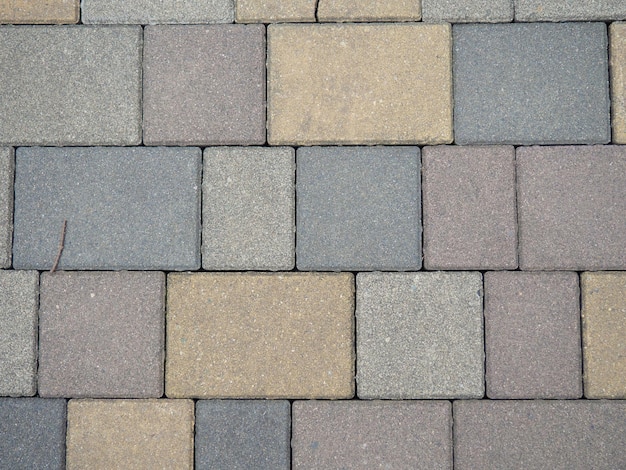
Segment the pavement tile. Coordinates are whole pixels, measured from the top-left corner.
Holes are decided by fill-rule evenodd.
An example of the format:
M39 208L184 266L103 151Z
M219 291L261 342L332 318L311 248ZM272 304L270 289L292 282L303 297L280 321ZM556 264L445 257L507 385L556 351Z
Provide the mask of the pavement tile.
M515 152L513 147L495 146L483 147L437 146L423 148L422 169L424 240L424 266L428 269L515 269L517 265L517 230L515 188Z
M578 275L571 272L540 272L534 273L507 271L501 272L488 272L484 274L486 366L486 395L495 399L578 398L582 396L582 364Z
M39 145L135 145L141 143L141 64L142 30L137 26L6 26L0 27L0 137L0 144Z
M187 1L183 2L176 0L82 0L82 23L145 24L170 23L232 23L234 19L234 0Z
M536 21L586 21L609 20L622 20L626 19L626 3L622 0L580 0L576 1L562 0L515 0L515 20L527 22Z
M584 374L584 390L586 398L626 398L626 273L620 272L605 272L603 273L582 273L581 279Z
M519 264L523 270L595 270L626 269L626 198L626 146L566 146L562 147L530 147L517 149L517 188L519 235Z
M265 27L261 25L189 25L171 26L149 26L145 28L144 63L144 93L143 97L144 141L145 145L248 145L265 143L266 129L265 94Z
M14 150L9 147L0 147L0 268L11 268L12 250L13 216L14 174Z
M613 142L626 144L626 23L614 23L610 25L610 60L612 103L611 101L612 116Z
M292 444L294 469L313 469L330 468L353 469L390 468L435 469L452 469L452 420L450 403L446 401L397 401L393 402L377 401L297 401L293 403L293 421Z
M161 397L163 390L165 276L162 272L69 272L43 273L41 280L39 324L39 395L49 397L113 397L134 398Z
M195 458L195 469L261 469L290 470L291 413L289 402L285 400L273 401L247 400L199 400L196 405Z
M611 470L626 466L626 402L622 401L551 400L547 401L539 400L468 400L454 402L453 408L454 424L454 468L460 470L517 468L533 469L545 468Z
M485 22L489 23L502 22L509 22L513 20L514 14L514 0L422 0L422 13L423 21L428 22L436 22L447 21L453 23L464 23Z
M240 23L259 23L288 22L316 22L316 0L293 0L286 2L283 0L235 0L236 8L236 21Z
M21 24L31 24L35 23L40 24L62 24L77 23L79 20L79 0L5 0L0 5L0 23Z
M166 395L171 398L351 398L354 394L354 346L353 341L354 283L353 274L286 273L282 274L254 273L175 273L168 275L166 362Z
M213 147L204 150L203 191L203 223L202 266L208 270L292 270L295 263L295 153L293 148L241 147Z
M268 142L273 145L292 144L304 145L327 144L426 144L448 143L452 142L452 121L451 30L449 24L428 25L412 23L364 24L269 25L268 30Z
M64 220L67 220L65 243L59 265L59 269L162 269L173 270L196 269L200 268L200 219L201 151L197 148L18 148L16 153L15 212L13 251L13 266L18 269L50 269L56 259Z
M454 122L455 140L457 144L575 144L608 143L610 139L610 122L607 55L607 32L605 23L525 24L524 23L491 25L454 25Z
M342 22L363 21L419 21L421 18L421 0L391 0L383 2L376 0L318 0L317 16L319 21L338 21Z
M412 270L421 268L420 173L420 152L418 147L314 147L297 149L296 258L298 270Z
M190 400L69 400L68 407L67 447L67 470L81 469L90 470L96 468L126 468L151 470L159 468L168 469L192 469L194 453L194 403Z
M360 398L414 399L427 398L478 398L484 395L484 368L482 293L482 275L477 272L437 272L433 273L358 273L357 280L356 324L357 328L357 393Z

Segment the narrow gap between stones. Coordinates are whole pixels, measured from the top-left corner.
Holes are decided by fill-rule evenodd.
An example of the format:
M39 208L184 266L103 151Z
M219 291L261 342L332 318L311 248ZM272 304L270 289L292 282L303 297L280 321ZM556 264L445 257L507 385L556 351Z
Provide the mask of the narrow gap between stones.
M584 327L582 318L583 312L583 299L582 276L583 272L577 272L578 277L579 295L579 318L578 316L579 324L579 342L581 354L580 358L581 360L580 364L581 372L581 390L582 394L581 399L585 399L585 387L584 376L585 372L584 365L584 350L583 331L583 327Z
M521 249L520 232L519 201L518 169L517 160L517 150L520 146L513 146L513 155L514 197L515 222L516 236L516 262L517 266L515 270L517 271L521 271L520 260L520 253Z
M450 420L450 427L451 449L451 454L452 464L451 468L454 469L455 467L455 450L456 442L455 444L454 423L454 404L455 400L449 401L451 407L450 412L451 419Z
M319 1L321 0L316 0L315 3L315 12L314 10L315 18L315 22L319 22L319 16L318 12L319 8Z

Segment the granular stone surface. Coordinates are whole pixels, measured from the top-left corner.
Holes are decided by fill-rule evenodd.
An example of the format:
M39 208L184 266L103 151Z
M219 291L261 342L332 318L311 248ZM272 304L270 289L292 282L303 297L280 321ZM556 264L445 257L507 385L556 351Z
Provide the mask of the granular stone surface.
M612 141L616 143L626 144L626 23L613 23L610 27L610 60L611 82L611 92L612 100L611 104L612 114L612 128L613 130Z
M331 22L336 21L342 22L363 21L419 21L421 18L421 4L420 0L388 0L383 2L376 0L318 0L317 15L319 21L327 21Z
M445 21L453 23L463 23L486 22L492 23L501 22L512 22L514 14L514 0L422 0L422 14L424 22L440 22Z
M621 0L583 0L579 1L557 0L515 0L515 20L520 22L541 21L576 21L621 20L626 19L626 4Z
M293 0L286 2L283 0L236 0L236 21L239 23L250 23L291 22L312 22L316 21L316 0Z
M9 147L0 147L0 269L11 267L12 251L13 217L14 175L14 150Z
M43 24L47 23L62 24L77 23L80 15L80 0L5 0L0 5L0 23L19 24Z

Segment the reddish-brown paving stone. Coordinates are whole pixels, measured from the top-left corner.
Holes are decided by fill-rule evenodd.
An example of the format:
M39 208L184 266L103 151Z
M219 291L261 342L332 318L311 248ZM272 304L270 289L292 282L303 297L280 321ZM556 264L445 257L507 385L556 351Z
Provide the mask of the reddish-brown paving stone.
M283 0L236 0L236 21L239 23L262 23L279 22L316 22L316 0L291 0L287 2Z
M344 22L353 21L419 21L421 18L421 0L389 0L385 1L373 0L318 0L317 16L319 21L340 21Z
M79 10L80 4L79 0L4 0L0 5L0 23L21 24L66 24L77 23L79 19Z
M612 142L626 144L626 23L612 23L610 26L610 60L611 82L612 137Z

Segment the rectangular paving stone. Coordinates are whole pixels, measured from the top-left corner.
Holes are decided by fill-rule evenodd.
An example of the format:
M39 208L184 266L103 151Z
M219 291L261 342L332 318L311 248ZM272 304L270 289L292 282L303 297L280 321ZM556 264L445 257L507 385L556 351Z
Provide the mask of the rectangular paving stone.
M454 25L454 120L455 140L456 144L579 144L608 143L610 139L610 124L606 25L602 23L525 24L524 23L492 25Z
M374 21L419 21L421 18L421 0L390 0L382 2L375 0L319 0L317 8L317 17L319 21L338 21L342 22L363 21L369 22Z
M514 0L422 0L422 13L423 21L428 22L438 22L445 21L453 23L463 23L486 22L490 23L503 22L512 22L514 15Z
M297 149L297 200L296 261L299 270L418 270L421 266L420 175L420 151L418 147L313 147Z
M0 268L11 268L12 252L13 215L14 175L15 166L14 151L11 147L0 147Z
M295 153L293 148L235 147L211 147L204 150L203 193L203 229L202 260L203 268L209 270L292 270L295 263Z
M518 148L516 152L519 237L519 266L525 270L595 270L626 269L626 192L626 146L561 146Z
M316 22L316 0L293 0L286 2L283 0L235 0L236 12L236 21L239 23L263 23L286 22Z
M127 272L59 272L42 274L39 319L39 395L47 397L110 397L133 398L160 397L163 391L165 277L163 273Z
M168 23L232 23L234 19L234 0L195 0L182 2L175 0L82 0L82 23L145 24Z
M612 131L613 129L612 140L615 143L619 143L626 144L626 23L612 23L610 26L610 60L611 82L611 87Z
M59 269L156 269L175 270L196 269L200 268L200 194L202 163L201 150L197 148L18 148L16 155L15 208L13 263L16 269L51 269L58 254L63 222L67 220L65 244L59 264Z
M536 21L576 21L621 20L626 19L626 4L621 0L578 0L573 2L568 0L515 0L515 20L527 22Z
M175 273L168 275L166 361L166 395L171 398L351 398L354 394L354 346L353 342L354 280L352 274L285 273L281 274L255 273Z
M515 269L517 265L517 230L515 188L515 152L513 147L498 146L482 147L436 146L423 148L422 176L424 239L424 266L428 269Z
M451 29L449 25L395 24L365 24L269 25L268 33L268 142L273 145L293 144L302 145L331 144L427 144L450 143L452 139Z
M77 23L79 20L79 0L5 0L0 5L0 23L21 24L45 23L62 24Z
M142 29L137 26L8 26L0 27L0 122L0 144L37 145L138 145L141 141L141 67Z
M484 393L484 366L482 295L482 275L477 272L438 273L358 273L357 278L356 330L357 340L357 396L362 399L481 398Z

